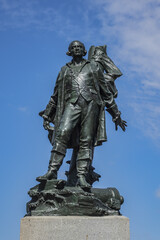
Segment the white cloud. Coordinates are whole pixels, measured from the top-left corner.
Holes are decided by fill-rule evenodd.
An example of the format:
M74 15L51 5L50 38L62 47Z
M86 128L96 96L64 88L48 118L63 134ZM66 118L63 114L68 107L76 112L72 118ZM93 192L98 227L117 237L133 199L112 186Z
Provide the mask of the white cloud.
M21 112L27 112L27 107L18 107L18 110Z
M15 29L23 29L23 30L27 29L31 29L44 30L53 31L59 28L59 26L62 30L63 26L62 23L62 19L64 20L61 13L56 9L52 7L45 7L41 6L41 2L37 0L33 1L26 1L22 0L20 1L16 0L12 2L8 0L0 0L0 9L2 13L0 25L1 30L10 28ZM66 19L65 24L68 24L68 21Z
M0 31L10 29L19 29L24 31L27 30L45 31L56 32L57 35L63 36L67 39L71 40L73 36L77 35L83 32L87 33L89 29L87 23L87 14L84 13L88 10L81 11L83 10L77 6L70 6L67 2L63 1L58 3L49 1L44 2L39 0L30 1L20 0L22 1L16 0L12 1L8 0L0 0L0 11L1 15L0 24ZM77 11L82 17L79 22L80 26L84 21L85 23L83 29L80 27L78 29L74 19Z
M110 34L110 39L117 40L117 46L116 50L120 55L121 60L124 61L128 60L131 65L132 70L135 70L146 75L149 73L152 73L160 75L158 67L159 67L160 53L159 55L160 47L159 43L160 41L159 21L160 19L160 5L156 4L153 4L157 1L150 0L146 1L146 0L139 1L137 0L133 1L129 0L116 0L112 2L103 0L105 1L94 0L95 4L99 7L99 16L98 16L101 21L102 26L101 29L101 34L107 37L107 39Z
M97 12L97 16L101 22L101 27L100 31L103 36L111 42L115 42L115 45L113 55L118 56L117 60L126 72L124 76L128 82L127 87L129 86L129 92L126 91L125 99L130 107L134 110L132 117L132 123L143 131L145 135L150 137L158 142L160 141L160 130L159 126L160 112L160 96L159 92L160 88L160 72L159 68L160 60L160 33L159 29L160 25L160 6L159 1L153 0L143 0L139 1L137 0L133 1L129 0L116 0L112 1L102 0L94 0L94 7L96 6L98 10Z

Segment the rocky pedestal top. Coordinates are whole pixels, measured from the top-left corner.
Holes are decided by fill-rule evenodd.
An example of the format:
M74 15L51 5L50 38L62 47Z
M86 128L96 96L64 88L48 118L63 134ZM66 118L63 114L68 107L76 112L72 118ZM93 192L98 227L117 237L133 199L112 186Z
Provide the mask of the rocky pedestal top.
M82 216L95 216L116 215L120 215L119 211L122 203L123 203L123 197L121 196L116 188L107 188L105 189L91 188L91 190L87 192L79 187L67 187L65 180L48 180L48 181L41 183L30 189L28 193L32 199L27 204L27 216L52 216L56 215L63 216L73 215Z

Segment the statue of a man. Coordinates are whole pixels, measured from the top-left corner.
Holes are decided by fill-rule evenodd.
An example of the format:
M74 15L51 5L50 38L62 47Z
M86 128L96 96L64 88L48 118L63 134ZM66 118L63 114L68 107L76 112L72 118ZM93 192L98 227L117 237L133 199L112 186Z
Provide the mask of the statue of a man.
M70 43L68 50L67 55L72 56L72 61L63 66L58 76L53 94L43 114L45 130L49 128L49 123L52 122L55 126L53 140L53 147L50 158L48 172L44 175L37 178L37 181L42 181L54 179L57 179L57 173L62 163L66 153L66 148L76 148L78 152L76 161L77 175L77 185L83 188L91 188L90 184L86 181L86 177L93 158L93 150L96 145L99 145L106 140L105 117L104 107L106 107L108 112L112 115L114 121L117 129L118 124L124 132L125 130L126 122L121 119L119 111L115 102L114 97L109 88L103 73L104 69L102 64L100 62L93 59L89 61L83 58L86 54L85 45L79 41L74 41Z

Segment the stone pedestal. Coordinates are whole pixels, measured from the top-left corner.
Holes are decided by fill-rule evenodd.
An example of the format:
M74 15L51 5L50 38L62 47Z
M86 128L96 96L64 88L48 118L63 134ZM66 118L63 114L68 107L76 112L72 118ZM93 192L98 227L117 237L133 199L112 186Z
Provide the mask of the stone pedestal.
M24 217L21 221L20 240L130 240L129 225L129 219L125 217L121 216L90 217L86 216L34 216L30 217Z

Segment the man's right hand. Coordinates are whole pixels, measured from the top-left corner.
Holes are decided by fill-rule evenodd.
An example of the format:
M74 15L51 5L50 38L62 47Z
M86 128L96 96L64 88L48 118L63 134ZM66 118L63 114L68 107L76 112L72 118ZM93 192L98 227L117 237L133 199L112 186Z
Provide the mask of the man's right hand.
M49 121L45 119L43 121L43 126L45 130L49 130L50 126Z

